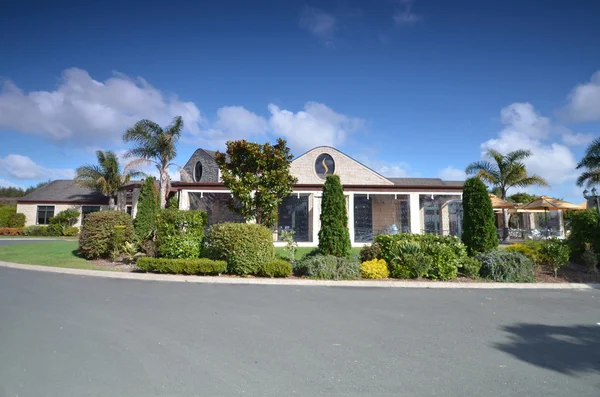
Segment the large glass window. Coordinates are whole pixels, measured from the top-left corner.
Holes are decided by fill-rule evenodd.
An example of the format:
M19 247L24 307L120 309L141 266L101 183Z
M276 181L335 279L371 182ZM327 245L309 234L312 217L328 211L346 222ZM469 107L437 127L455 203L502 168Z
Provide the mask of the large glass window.
M238 213L229 208L230 202L234 207L238 204L232 198L230 193L201 193L191 192L189 195L190 210L206 211L208 215L208 221L209 225L226 222L245 222L245 219Z
M54 215L55 206L38 206L37 209L37 224L42 225L48 225L49 223L50 217L51 219Z
M294 239L298 242L312 242L312 214L313 212L311 194L294 194L283 199L278 209L278 220L277 224L278 238L279 240L279 234L283 231L294 231Z
M425 195L420 195L420 220L422 233L430 233L444 235L460 235L462 222L462 212L458 207L458 201L462 198L457 195L435 195L427 194Z
M372 242L375 235L384 234L410 233L410 211L409 196L396 194L389 195L373 194L355 194L354 199L354 242Z
M97 212L101 211L101 206L93 206L85 205L81 207L82 216L82 220L85 220L86 215L90 213Z

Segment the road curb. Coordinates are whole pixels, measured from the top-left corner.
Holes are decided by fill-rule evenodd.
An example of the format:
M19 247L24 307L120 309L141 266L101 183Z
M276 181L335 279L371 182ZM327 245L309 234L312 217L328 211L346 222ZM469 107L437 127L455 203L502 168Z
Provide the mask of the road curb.
M0 261L0 267L24 270L73 275L88 277L96 277L131 280L177 282L207 284L227 284L268 285L299 286L319 286L385 288L455 289L514 289L575 290L600 289L600 284L566 283L499 283L487 282L483 283L439 282L390 281L360 280L351 281L347 280L342 281L298 279L241 278L231 277L168 275L146 273L134 273L50 267L45 266L20 264Z

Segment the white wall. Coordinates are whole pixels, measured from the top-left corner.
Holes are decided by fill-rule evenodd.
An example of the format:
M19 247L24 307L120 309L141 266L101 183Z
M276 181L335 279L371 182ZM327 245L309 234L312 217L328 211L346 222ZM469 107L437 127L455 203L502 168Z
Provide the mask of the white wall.
M37 209L38 205L47 206L52 206L53 204L26 204L18 203L17 206L17 213L23 213L26 218L25 226L31 226L37 224ZM54 204L54 212L55 215L62 211L73 208L77 209L81 214L81 205L77 204ZM81 226L81 215L74 226L79 227ZM101 210L108 210L108 205L101 205Z

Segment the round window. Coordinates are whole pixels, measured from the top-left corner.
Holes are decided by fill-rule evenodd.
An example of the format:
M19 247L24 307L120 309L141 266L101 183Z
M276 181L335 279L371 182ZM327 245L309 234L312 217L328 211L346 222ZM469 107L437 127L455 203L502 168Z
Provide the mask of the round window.
M322 179L326 179L327 176L334 174L335 170L335 163L332 157L329 154L323 153L317 157L315 164L315 171L318 176Z
M203 169L202 164L200 161L198 161L195 166L194 171L194 178L195 182L200 182L202 177L202 173Z

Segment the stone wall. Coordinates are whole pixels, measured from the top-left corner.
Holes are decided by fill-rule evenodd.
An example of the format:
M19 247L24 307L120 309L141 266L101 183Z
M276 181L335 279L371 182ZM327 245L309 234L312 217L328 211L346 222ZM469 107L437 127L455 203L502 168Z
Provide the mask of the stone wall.
M202 149L197 149L187 162L183 168L187 172L181 172L181 181L186 182L195 182L194 175L195 164L200 161L202 165L202 175L199 182L219 182L219 168L214 158Z

